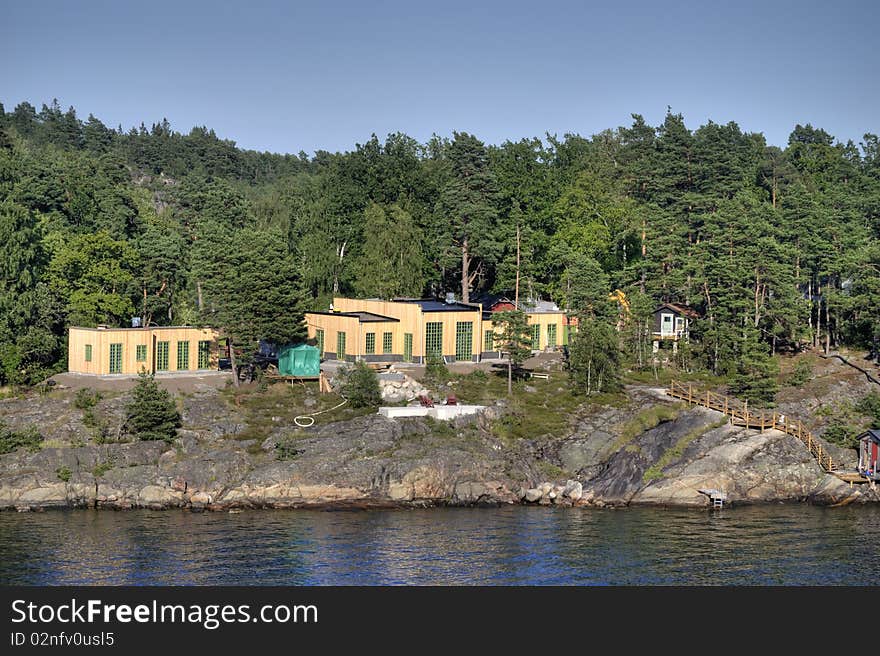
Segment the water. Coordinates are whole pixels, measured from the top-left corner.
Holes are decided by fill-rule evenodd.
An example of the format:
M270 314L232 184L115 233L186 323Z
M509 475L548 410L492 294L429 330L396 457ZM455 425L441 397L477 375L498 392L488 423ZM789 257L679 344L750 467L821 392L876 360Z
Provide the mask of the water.
M270 585L539 584L875 584L880 573L880 507L826 509L801 505L777 505L709 511L646 509L607 510L516 507L497 509L436 509L420 511L323 512L311 511L256 511L237 513L68 511L37 513L0 513L0 584Z

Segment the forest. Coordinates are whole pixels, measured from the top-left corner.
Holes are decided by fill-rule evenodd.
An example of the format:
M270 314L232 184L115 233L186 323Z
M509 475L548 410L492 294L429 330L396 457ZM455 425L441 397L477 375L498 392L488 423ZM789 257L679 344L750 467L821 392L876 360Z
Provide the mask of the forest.
M262 338L282 343L302 338L301 312L326 308L333 294L376 297L441 296L450 290L463 302L514 289L518 233L521 237L520 296L552 300L582 318L578 344L608 370L649 367L651 314L660 301L688 305L699 313L689 345L677 352L675 366L727 378L746 392L773 376L776 354L843 346L877 349L880 333L880 141L874 133L843 144L817 126L795 125L784 150L768 144L761 133L744 133L735 122L688 127L681 115L668 110L662 124L654 127L634 113L630 124L585 137L575 134L528 137L491 146L465 131L420 142L404 134L373 135L344 153L280 154L243 150L205 126L177 133L166 120L125 131L52 102L39 110L25 101L10 111L0 105L0 385L32 385L65 367L67 325L129 325L132 316L157 325L209 323L250 347ZM619 332L619 310L608 293L624 290L632 312Z

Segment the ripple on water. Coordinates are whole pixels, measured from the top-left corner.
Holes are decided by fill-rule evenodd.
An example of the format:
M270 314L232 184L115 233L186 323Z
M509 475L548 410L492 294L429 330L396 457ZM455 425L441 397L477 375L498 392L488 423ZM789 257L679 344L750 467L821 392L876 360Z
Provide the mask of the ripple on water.
M448 509L354 512L256 511L237 514L135 511L129 512L68 511L39 513L0 513L0 584L267 585L335 584L339 585L412 584L582 585L725 584L857 584L876 581L880 570L880 507L826 509L800 505L731 508L720 512L653 509L604 510L515 507L496 509Z

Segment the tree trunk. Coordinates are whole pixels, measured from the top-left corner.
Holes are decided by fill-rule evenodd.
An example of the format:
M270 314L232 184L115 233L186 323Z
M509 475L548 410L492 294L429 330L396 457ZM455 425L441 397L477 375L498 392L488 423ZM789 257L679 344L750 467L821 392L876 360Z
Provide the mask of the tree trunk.
M516 243L517 248L516 263L516 270L515 293L515 309L519 311L519 292L520 270L520 226L517 224Z
M461 247L462 253L462 272L461 276L462 294L462 303L469 303L469 279L470 257L468 249L468 240L465 236Z
M196 285L197 287L197 299L198 309L200 313L203 309L203 300L202 285L201 281L197 281Z
M829 309L828 298L826 297L825 301L824 305L825 311L825 342L824 351L826 355L830 352L831 340L831 334L830 313ZM826 285L826 295L827 297L827 293L828 285Z
M512 354L509 354L508 361L508 378L507 391L509 396L512 395Z
M238 371L234 351L234 347L233 342L231 336L227 341L229 350L229 354L233 378L233 383L236 388L240 386Z

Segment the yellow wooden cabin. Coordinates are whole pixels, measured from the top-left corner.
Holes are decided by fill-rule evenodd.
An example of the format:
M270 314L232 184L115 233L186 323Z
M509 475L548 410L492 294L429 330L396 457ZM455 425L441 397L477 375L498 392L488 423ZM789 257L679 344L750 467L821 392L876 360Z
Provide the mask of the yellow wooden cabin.
M215 329L184 326L163 327L115 328L99 326L99 328L69 327L68 372L98 375L125 374L138 374L143 370L149 373L191 372L218 369L218 335Z
M475 361L501 357L493 338L496 328L491 319L491 312L484 311L480 304L464 304L453 300L411 299L380 300L376 299L353 299L338 297L333 299L333 311L305 313L309 338L315 340L323 358L333 360L398 361L424 363L433 357L442 358L447 362ZM552 312L536 309L527 313L533 333L533 351L552 349L561 345L565 314L557 310Z

